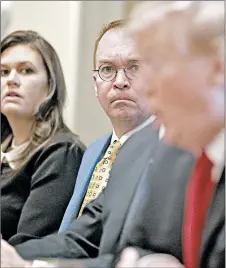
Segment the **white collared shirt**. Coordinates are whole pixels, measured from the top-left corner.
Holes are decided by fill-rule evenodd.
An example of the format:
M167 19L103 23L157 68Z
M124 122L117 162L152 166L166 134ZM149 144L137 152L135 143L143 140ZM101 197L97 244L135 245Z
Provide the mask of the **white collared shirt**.
M208 158L212 161L213 165L212 176L212 180L218 183L221 177L222 172L225 164L225 157L224 159L225 153L225 149L224 144L225 146L224 139L224 128L206 147L205 151L207 155ZM160 131L160 139L163 138L165 130L164 126L161 126Z
M225 153L225 149L224 144L225 146L224 139L224 128L213 140L206 148L206 153L208 157L213 163L214 167L213 168L212 174L212 178L216 183L219 182L224 166L225 159L224 157ZM115 140L119 140L121 144L121 145L134 134L148 125L152 123L156 118L155 116L151 116L144 122L136 128L133 130L125 134L119 139L118 138L114 130L111 139L111 143ZM163 125L161 125L159 133L159 139L160 141L163 137L165 132L165 129Z
M225 149L224 144L225 146L224 139L224 128L213 140L206 148L205 151L209 159L212 161L213 165L212 176L212 180L218 183L221 177L222 172L225 164L225 159L224 157L225 153ZM163 138L165 130L164 126L161 126L160 131L160 139Z
M111 143L115 140L119 140L122 146L124 144L126 140L127 140L134 134L153 122L156 118L155 116L150 116L148 119L134 129L125 134L119 139L116 134L114 130L113 131L112 137L111 139Z
M5 152L6 148L8 147L12 140L12 135L9 135L2 144L1 147L1 163L3 162L4 158L5 158L9 165L12 169L16 169L16 164L13 162L11 161L15 161L20 153L28 146L29 142L30 141L27 141L20 145L14 148L10 151L9 152Z
M213 140L206 148L206 150L205 150L208 157L213 163L214 167L213 168L212 175L212 179L217 183L218 183L221 177L222 172L225 164L225 157L224 159L225 153L225 149L224 144L225 146L224 139L224 128Z

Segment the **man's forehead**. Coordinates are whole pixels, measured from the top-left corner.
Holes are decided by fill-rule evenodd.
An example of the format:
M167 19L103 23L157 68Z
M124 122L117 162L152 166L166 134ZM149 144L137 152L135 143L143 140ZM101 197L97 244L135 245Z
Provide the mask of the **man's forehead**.
M134 36L136 43L137 48L139 53L157 56L160 52L160 56L166 57L168 55L169 57L177 55L188 55L189 49L189 36L187 32L183 31L183 25L177 25L176 32L172 32L169 24L161 23L163 24L154 25L157 27L149 27L145 28Z
M121 46L118 51L117 49L114 50L110 50L110 49L106 51L101 52L101 50L97 55L98 61L111 60L119 58L123 58L127 60L139 60L140 58L139 54L134 51L130 51L127 49L123 49Z
M119 58L132 59L139 59L139 56L136 50L135 43L133 39L125 35L124 31L119 29L115 30L112 30L108 32L104 35L100 41L96 54L97 59L98 61L111 60Z

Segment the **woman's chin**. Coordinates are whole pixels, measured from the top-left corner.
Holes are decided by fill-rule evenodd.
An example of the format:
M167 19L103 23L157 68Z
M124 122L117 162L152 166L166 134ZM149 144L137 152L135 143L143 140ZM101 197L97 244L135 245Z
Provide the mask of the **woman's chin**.
M1 108L1 113L5 115L7 117L18 116L16 117L20 116L23 116L23 112L21 111L22 110L17 108L19 107L13 104L8 105L8 104L3 107L5 108Z

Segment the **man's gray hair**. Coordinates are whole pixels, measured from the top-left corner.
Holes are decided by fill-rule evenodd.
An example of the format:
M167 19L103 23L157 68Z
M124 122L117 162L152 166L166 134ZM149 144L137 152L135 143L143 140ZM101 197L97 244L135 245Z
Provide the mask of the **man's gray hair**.
M189 19L189 26L191 30L192 35L196 38L201 39L203 38L207 41L211 41L218 37L224 37L225 15L225 1L143 1L134 8L131 13L129 22L128 27L129 34L133 35L140 31L148 28L154 24L160 22L168 16L175 13L180 14L186 15Z

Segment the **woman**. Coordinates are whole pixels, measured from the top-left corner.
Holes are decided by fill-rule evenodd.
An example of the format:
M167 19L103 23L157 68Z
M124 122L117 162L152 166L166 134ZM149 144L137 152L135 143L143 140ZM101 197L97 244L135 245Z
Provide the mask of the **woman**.
M62 116L66 90L64 78L59 59L55 51L50 44L37 33L32 31L16 31L7 36L1 43L1 129L2 133L1 150L1 232L4 239L15 245L30 239L42 237L57 231L59 227L65 210L72 194L78 171L85 148L77 136L73 135L65 124Z

